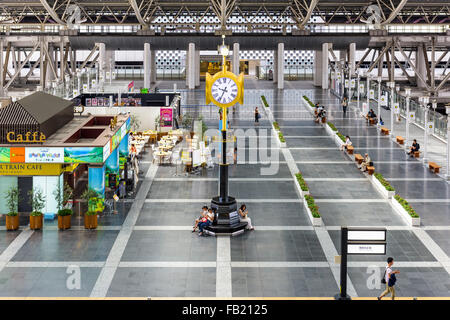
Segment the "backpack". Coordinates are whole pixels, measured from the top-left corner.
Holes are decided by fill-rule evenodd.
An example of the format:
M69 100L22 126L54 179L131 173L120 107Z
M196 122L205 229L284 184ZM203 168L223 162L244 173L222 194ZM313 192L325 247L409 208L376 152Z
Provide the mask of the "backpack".
M383 276L381 279L381 283L383 284L386 284L386 278L385 280L386 272L386 268Z
M393 287L394 286L396 282L396 278L395 274L391 273L388 284L389 287Z

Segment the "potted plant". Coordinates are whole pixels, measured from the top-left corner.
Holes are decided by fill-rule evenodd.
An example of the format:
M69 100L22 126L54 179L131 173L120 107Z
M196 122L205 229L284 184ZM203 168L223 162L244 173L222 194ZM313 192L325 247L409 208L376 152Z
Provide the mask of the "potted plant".
M72 188L66 183L65 183L63 188L58 182L56 190L55 188L54 194L57 205L58 213L57 211L58 219L58 228L61 230L69 229L71 226L71 216L73 213L72 209L68 207L68 202L72 196L73 192Z
M96 191L90 188L86 188L86 189L81 196L82 199L86 200L86 201L88 205L88 209L86 213L85 211L84 218L84 225L86 229L96 229L98 225L98 217L96 209L97 199L98 195Z
M32 207L32 211L30 214L30 229L35 230L42 229L43 225L43 215L42 210L45 206L45 197L42 192L41 189L35 188L33 188L29 193L29 197L30 203Z
M6 217L6 229L9 230L17 230L19 227L19 216L17 211L19 199L19 189L16 187L11 187L7 192L6 196L6 200L9 211Z

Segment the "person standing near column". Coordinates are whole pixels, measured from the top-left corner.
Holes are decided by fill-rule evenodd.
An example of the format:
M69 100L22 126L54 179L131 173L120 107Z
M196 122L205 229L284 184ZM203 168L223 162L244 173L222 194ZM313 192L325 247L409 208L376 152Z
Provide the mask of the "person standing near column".
M255 123L259 123L259 119L260 117L258 107L255 107L255 112L254 110L255 118Z
M343 115L346 116L346 114L348 103L347 97L344 97L342 103Z
M386 289L378 298L378 300L380 300L386 295L390 293L391 293L391 299L394 300L395 298L395 288L396 278L395 274L399 274L401 272L397 270L392 270L392 267L394 263L394 259L390 256L387 260L387 265L386 267L384 276L381 282L386 284Z

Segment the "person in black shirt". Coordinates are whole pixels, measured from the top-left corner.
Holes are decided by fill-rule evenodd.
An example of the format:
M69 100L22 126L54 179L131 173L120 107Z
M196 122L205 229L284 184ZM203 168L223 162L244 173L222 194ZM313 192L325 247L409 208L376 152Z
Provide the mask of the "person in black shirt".
M407 153L412 157L414 156L414 152L415 152L419 151L420 147L419 143L418 145L416 138L415 140L414 138L412 146L410 147L410 151Z

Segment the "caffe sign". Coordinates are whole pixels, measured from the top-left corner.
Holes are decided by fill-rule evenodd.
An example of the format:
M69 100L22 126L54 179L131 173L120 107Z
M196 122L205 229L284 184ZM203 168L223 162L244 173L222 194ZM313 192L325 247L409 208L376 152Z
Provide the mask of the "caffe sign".
M11 143L41 143L45 142L46 138L46 136L41 132L28 132L25 134L16 134L16 133L12 131L7 133L7 141Z
M60 175L62 171L62 168L60 164L51 164L19 163L13 163L5 164L1 163L0 166L0 175L21 176L25 175L28 176L36 176L40 175L43 176Z

